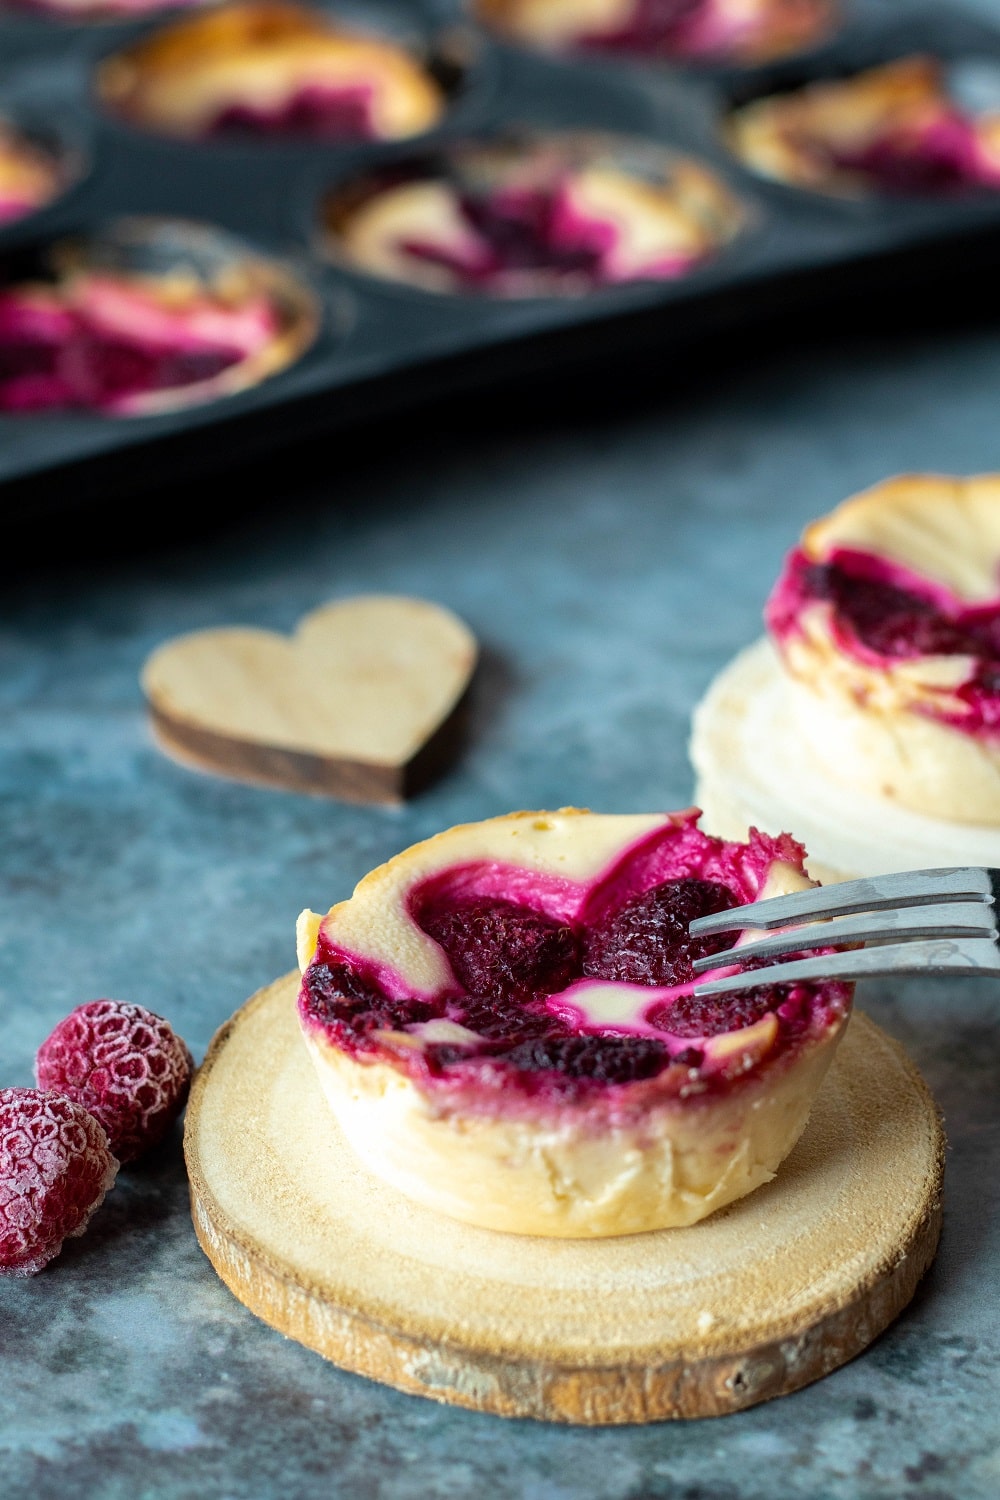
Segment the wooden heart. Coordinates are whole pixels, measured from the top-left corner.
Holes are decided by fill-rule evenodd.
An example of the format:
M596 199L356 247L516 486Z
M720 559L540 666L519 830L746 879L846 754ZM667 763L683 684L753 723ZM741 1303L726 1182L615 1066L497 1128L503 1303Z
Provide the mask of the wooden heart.
M185 763L226 776L362 802L398 802L418 789L439 767L454 742L459 706L476 665L477 644L470 630L451 612L426 600L372 594L326 604L303 618L291 639L263 629L233 627L199 631L164 643L146 661L140 678L157 740L165 752Z

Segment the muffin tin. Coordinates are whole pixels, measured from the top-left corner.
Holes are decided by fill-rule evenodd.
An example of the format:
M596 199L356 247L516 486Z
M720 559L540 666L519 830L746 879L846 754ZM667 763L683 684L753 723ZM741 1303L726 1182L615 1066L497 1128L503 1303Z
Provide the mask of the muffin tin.
M206 471L227 461L398 411L411 402L574 360L655 347L674 355L707 330L736 332L786 304L805 309L830 296L876 292L902 269L911 282L995 262L1000 243L1000 192L943 200L845 201L768 182L741 166L725 148L719 122L731 103L922 50L947 59L1000 59L1000 31L967 13L903 0L854 0L830 42L807 55L760 68L684 67L605 56L561 60L502 42L472 21L458 0L411 0L410 6L352 2L329 7L338 18L406 39L446 71L451 104L440 126L415 141L337 144L291 139L174 141L129 126L106 115L94 101L92 81L99 60L186 10L84 24L4 9L0 0L0 113L55 140L73 166L67 191L44 208L0 229L0 279L49 240L97 232L123 216L150 215L216 227L277 260L321 305L319 332L295 363L250 389L175 411L126 418L71 412L0 415L0 482L9 514L40 508L56 495L80 501L114 484L139 489L149 478ZM715 171L747 210L743 230L715 258L678 279L634 282L572 296L494 297L433 292L368 275L331 253L322 233L322 204L356 179L448 152L449 145L512 130L580 130L636 137L694 157Z

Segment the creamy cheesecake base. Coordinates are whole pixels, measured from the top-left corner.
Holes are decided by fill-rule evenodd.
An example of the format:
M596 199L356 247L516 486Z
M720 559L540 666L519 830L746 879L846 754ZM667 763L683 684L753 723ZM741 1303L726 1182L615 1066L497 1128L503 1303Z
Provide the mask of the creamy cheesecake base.
M769 1076L746 1086L725 1100L687 1101L655 1111L638 1127L586 1132L574 1117L541 1125L537 1120L438 1113L410 1081L388 1066L359 1064L313 1037L308 1042L323 1091L349 1144L368 1168L416 1202L464 1222L499 1231L564 1238L601 1238L693 1224L770 1180L805 1128L810 1108L839 1040L839 1031L824 1045L794 1058L778 1082ZM746 1037L746 1056L750 1058L755 1038Z

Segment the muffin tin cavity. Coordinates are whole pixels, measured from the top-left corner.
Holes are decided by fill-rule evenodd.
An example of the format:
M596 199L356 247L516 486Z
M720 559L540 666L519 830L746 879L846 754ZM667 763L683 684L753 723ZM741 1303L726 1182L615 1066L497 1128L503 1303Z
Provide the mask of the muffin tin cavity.
M747 219L743 205L707 165L646 142L600 132L522 133L464 143L425 158L399 162L339 187L328 195L323 208L324 237L332 252L357 270L434 292L514 297L582 295L596 288L643 280L675 280L705 264L736 236Z
M238 0L234 3L176 18L103 58L96 71L95 93L105 108L132 124L172 137L199 139L215 136L280 136L331 142L397 140L424 134L440 122L459 83L460 70L452 58L421 52L396 37L294 0Z
M841 8L836 0L473 0L473 12L486 27L521 45L559 52L590 51L684 62L754 66L773 59L809 50L828 38L840 22Z
M7 511L104 496L148 460L158 479L203 469L397 412L422 398L539 370L539 356L566 369L672 359L711 337L720 351L772 317L837 303L856 316L923 276L946 288L992 276L1000 249L1000 194L981 183L962 192L896 195L821 191L765 176L732 150L725 124L743 106L825 80L846 79L914 53L934 60L963 110L990 115L1000 60L1000 31L979 18L921 0L823 0L823 31L758 37L759 44L672 55L644 34L646 50L551 45L510 31L470 0L242 0L151 7L142 0L86 0L68 16L14 14L26 0L0 0L0 115L39 142L66 142L68 172L47 204L1 226L3 319L0 479ZM63 246L118 244L121 223L158 224L155 244L237 246L228 263L270 267L261 307L276 295L276 326L254 343L156 364L140 339L113 371L94 354L103 337L67 299L87 278L62 281ZM371 57L393 57L424 101L424 114L386 124L363 89L316 96L292 69L275 88L270 59L255 52L260 33L323 42L334 31L362 37ZM20 290L41 285L49 333L29 349ZM685 0L684 16L748 15L745 0ZM236 84L228 95L206 86L213 54ZM252 86L243 91L238 35L250 36ZM189 284L210 298L213 279L197 256ZM818 16L813 0L785 0L781 15ZM681 6L665 0L658 17L681 17Z
M315 338L319 320L318 300L288 269L211 226L169 219L123 218L90 235L63 238L10 256L0 275L0 411L20 413L82 410L127 417L174 411L248 389L294 362Z

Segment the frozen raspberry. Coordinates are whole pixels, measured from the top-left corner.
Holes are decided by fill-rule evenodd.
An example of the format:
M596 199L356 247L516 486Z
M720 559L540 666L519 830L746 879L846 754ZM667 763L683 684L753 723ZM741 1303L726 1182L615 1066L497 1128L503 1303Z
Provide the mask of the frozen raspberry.
M188 1048L164 1019L141 1007L104 998L81 1004L60 1022L38 1050L35 1065L36 1080L40 1088L57 1090L80 1104L98 1120L106 1131L112 1149L122 1164L134 1160L162 1140L186 1102L194 1063Z
M445 950L458 983L468 995L501 999L528 998L539 993L555 993L567 987L579 974L578 942L572 928L531 909L506 900L473 897L421 911L417 917L422 928Z
M693 977L692 959L718 951L729 945L729 935L697 939L690 938L687 925L696 917L730 909L737 904L734 894L720 882L683 878L664 883L638 895L590 929L586 936L582 971L587 975L608 981L659 986L687 984Z
M59 1094L15 1087L0 1090L0 1274L25 1277L37 1273L59 1253L66 1238L81 1235L115 1180L119 1164L109 1149L107 1134L99 1122L78 1103Z

